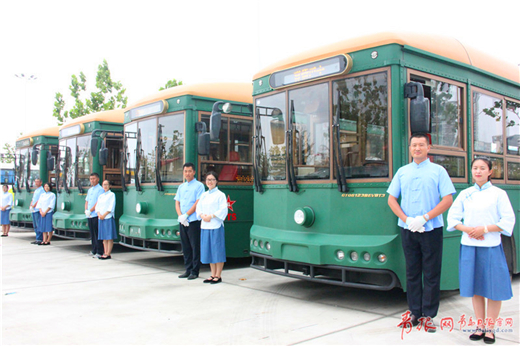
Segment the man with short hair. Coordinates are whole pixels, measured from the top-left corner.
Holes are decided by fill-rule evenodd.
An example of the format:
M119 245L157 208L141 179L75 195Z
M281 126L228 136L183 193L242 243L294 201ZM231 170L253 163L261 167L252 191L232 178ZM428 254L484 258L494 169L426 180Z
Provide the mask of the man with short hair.
M425 329L429 332L435 332L436 328L432 320L437 314L440 301L440 285L442 258L443 236L443 221L442 214L452 205L455 189L445 168L432 162L428 158L428 154L431 148L428 136L424 134L412 134L410 141L409 151L414 161L398 169L388 189L388 205L398 218L398 224L401 229L402 244L406 263L406 281L407 299L411 316L411 322L413 326L419 325L419 318L427 319ZM396 200L401 196L401 204Z
M186 272L178 277L181 278L188 278L189 281L198 278L201 262L200 261L200 246L201 222L195 211L200 197L205 190L204 185L195 179L196 170L194 164L188 162L183 165L183 172L186 182L180 185L177 191L175 198L176 211L178 215L179 228Z
M30 243L38 245L43 241L43 234L38 230L41 218L40 211L39 213L40 209L37 204L41 194L45 192L42 186L42 181L39 177L34 180L34 184L36 188L33 195L30 205L31 215L32 213L33 226L36 236L36 241Z
M91 239L91 250L90 254L94 257L101 257L104 253L103 243L102 240L98 240L98 217L95 211L95 207L97 203L98 197L105 192L101 185L99 184L100 178L98 174L94 172L95 173L90 174L89 178L91 186L88 191L85 200L85 214L87 218Z

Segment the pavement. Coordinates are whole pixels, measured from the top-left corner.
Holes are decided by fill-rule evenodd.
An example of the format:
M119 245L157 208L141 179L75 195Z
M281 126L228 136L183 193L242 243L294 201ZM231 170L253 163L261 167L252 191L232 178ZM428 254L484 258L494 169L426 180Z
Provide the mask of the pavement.
M254 270L249 267L249 259L231 259L225 264L222 283L212 285L201 282L209 275L209 266L203 265L198 280L178 279L184 270L182 257L130 249L115 244L111 260L100 261L87 255L90 249L89 243L83 240L64 240L54 237L50 246L37 246L29 243L34 240L34 232L13 227L8 237L1 238L2 300L1 345L383 345L475 345L484 343L469 341L468 336L473 332L461 322L463 314L466 325L473 313L471 299L460 297L458 291L442 291L440 309L435 321L439 327L437 333L427 333L424 328L397 328L407 307L405 293L398 289L385 292L352 289L291 279ZM501 315L504 321L502 331L496 334L496 345L519 345L519 309L520 277L517 273L513 278L514 298L503 303Z

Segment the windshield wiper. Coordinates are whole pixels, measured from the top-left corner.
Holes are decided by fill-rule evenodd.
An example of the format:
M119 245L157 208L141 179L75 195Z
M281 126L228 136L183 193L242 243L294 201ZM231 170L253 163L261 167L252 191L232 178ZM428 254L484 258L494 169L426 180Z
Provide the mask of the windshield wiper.
M338 102L334 119L333 130L335 131L334 136L335 142L334 153L335 157L336 175L337 183L338 187L338 191L345 193L349 191L346 180L344 166L342 160L341 153L340 130L340 118L341 114L340 99L340 91L338 88L337 93L337 98Z
M64 173L63 171L64 177L64 188L67 194L70 194L70 192L69 188L67 184L67 176L69 164L70 164L69 159L69 151L70 149L67 145L65 148L65 156Z
M253 161L253 179L256 192L263 193L261 182L261 178L258 166L260 162L261 146L261 140L262 136L261 131L260 116L260 112L259 108L256 108L256 112L255 127L255 134L252 138L252 144L255 148L255 157Z
M164 125L159 124L158 127L158 133L156 151L156 165L155 169L156 183L157 189L158 191L162 191L164 190L162 185L161 174L160 169L161 171L161 159L163 151L162 131L162 127L164 127Z
M293 131L294 133L293 124L295 111L294 108L294 100L291 100L291 107L290 111L291 117L289 120L287 133L286 156L286 160L288 172L288 176L289 188L291 192L299 192L298 188L294 169L293 156Z
M135 177L135 181L136 191L142 191L142 190L139 179L140 164L141 156L141 150L142 152L141 145L141 129L138 129L137 137L136 152L136 158Z

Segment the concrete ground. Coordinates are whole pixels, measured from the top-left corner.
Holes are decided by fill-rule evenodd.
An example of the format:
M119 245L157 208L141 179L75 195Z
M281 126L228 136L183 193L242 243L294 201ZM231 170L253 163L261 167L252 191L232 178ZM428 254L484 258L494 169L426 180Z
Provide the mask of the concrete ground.
M51 246L38 246L29 244L35 238L32 232L13 228L8 237L1 238L2 298L2 345L300 345L450 345L476 345L484 342L471 342L468 337L471 332L460 328L459 321L464 313L467 321L473 314L471 299L459 297L458 291L443 291L437 325L443 320L443 329L435 333L397 328L407 307L406 296L400 289L384 292L349 289L281 277L249 268L249 260L229 260L224 269L222 283L215 285L201 283L209 274L209 268L203 265L200 278L192 281L176 278L184 272L182 257L132 250L116 245L111 260L102 261L88 256L89 246L86 241L53 239ZM501 315L502 319L512 322L512 327L503 325L503 331L497 334L497 345L516 345L520 344L519 311L520 276L516 274L513 278L514 299L503 303Z

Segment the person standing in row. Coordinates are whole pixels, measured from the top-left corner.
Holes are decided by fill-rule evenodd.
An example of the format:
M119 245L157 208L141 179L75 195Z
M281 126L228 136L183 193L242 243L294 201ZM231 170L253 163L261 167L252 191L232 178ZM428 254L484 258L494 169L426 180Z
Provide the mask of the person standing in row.
M200 267L200 231L201 222L196 213L196 207L201 195L205 191L204 186L201 182L197 181L195 177L196 170L194 164L188 162L183 165L183 174L186 181L179 186L175 198L175 205L178 218L180 235L185 267L185 273L179 275L179 278L188 278L189 281L198 278Z
M388 189L388 205L398 218L398 224L401 229L402 244L406 263L406 280L407 298L412 326L417 326L423 316L428 322L426 329L430 332L436 332L436 327L432 320L437 315L440 302L440 283L442 259L443 235L443 221L442 214L451 206L453 199L452 195L456 192L447 172L443 167L431 162L428 158L428 154L431 148L427 134L412 134L409 149L413 162L400 168L395 175ZM401 195L401 205L397 200Z
M8 185L4 184L2 187L2 194L0 200L0 223L2 226L2 237L7 237L10 230L10 219L9 217L11 209L13 206L13 199L12 195L9 191Z
M218 188L218 177L215 172L211 171L206 174L206 185L209 189L202 194L196 208L197 216L202 219L201 226L201 262L205 264L210 264L211 273L211 277L202 282L214 284L222 282L221 275L226 258L224 221L228 213L228 206L226 196Z
M91 186L88 191L85 200L85 214L87 218L90 233L91 241L91 250L90 255L98 258L102 256L104 252L103 246L103 242L98 239L98 216L95 210L96 204L100 195L104 193L104 191L99 182L100 179L98 173L92 173L89 178Z
M35 232L36 237L36 241L30 243L38 245L43 241L43 236L39 229L39 225L41 221L40 209L37 203L41 195L41 194L45 192L42 185L42 181L39 177L34 180L35 188L32 199L30 204L30 208L32 216L33 224L33 228Z
M457 230L462 232L459 260L459 273L460 295L464 297L471 297L476 318L478 324L475 332L469 338L474 341L484 339L485 343L491 344L495 342L494 324L500 313L502 301L512 299L512 290L510 276L501 240L501 234L511 238L515 222L515 215L510 201L505 191L492 185L490 178L492 174L492 164L489 159L480 157L473 160L471 167L473 180L475 185L462 191L455 200L448 213L448 232ZM486 317L486 297L487 299L487 320Z
M110 183L108 180L104 180L102 186L105 192L99 196L95 208L99 222L98 228L99 232L98 239L103 242L104 254L98 259L102 260L111 259L111 253L114 241L118 237L116 228L114 215L115 211L116 199L115 194L110 189Z
M43 236L42 243L39 245L50 245L53 232L52 217L55 209L56 199L56 195L52 192L52 188L50 183L44 183L44 193L40 197L37 203L40 210L40 214L41 216L39 228Z

